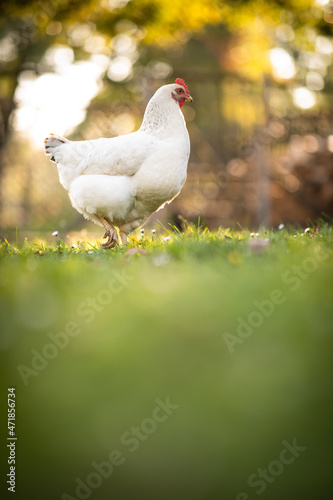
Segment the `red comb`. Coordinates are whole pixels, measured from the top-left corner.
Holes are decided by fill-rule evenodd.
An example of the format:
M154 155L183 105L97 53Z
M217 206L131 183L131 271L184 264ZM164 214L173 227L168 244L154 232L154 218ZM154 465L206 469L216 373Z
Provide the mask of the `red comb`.
M175 83L184 87L187 94L190 95L190 93L186 84L184 80L180 78L177 78L175 81Z

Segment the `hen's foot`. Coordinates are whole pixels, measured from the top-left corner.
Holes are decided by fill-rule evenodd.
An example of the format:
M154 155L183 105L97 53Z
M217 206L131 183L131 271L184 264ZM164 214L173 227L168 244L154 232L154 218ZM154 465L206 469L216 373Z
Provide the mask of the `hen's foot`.
M108 238L106 242L105 243L101 243L100 246L104 248L111 248L115 247L118 241L118 237L116 229L103 217L101 216L97 216L100 221L103 225L105 229L106 230L104 235L103 238Z

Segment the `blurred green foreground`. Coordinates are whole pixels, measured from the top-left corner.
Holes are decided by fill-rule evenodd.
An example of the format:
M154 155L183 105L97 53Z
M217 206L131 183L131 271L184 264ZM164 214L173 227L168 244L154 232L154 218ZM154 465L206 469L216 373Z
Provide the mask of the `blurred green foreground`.
M60 240L56 246L25 244L21 249L3 242L0 266L1 308L1 368L2 490L9 495L4 478L8 471L6 441L7 387L16 387L16 499L52 500L59 499L223 499L328 499L331 482L332 422L332 283L333 269L332 228L323 224L320 231L297 232L284 230L250 236L248 232L236 234L231 232L203 233L193 229L165 240L160 237L131 240L130 245L147 253L128 253L128 248L106 251L93 247L68 248Z

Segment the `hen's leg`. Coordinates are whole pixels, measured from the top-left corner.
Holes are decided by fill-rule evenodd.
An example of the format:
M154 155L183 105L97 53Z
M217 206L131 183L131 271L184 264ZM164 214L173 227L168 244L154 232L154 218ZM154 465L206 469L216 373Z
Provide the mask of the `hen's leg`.
M121 231L120 232L120 237L122 245L125 246L127 245L127 236L125 232Z
M103 225L106 231L103 237L104 238L108 238L107 242L105 243L100 244L101 247L108 248L112 248L116 245L118 241L118 237L116 229L110 224L108 220L101 216L97 215L96 216L100 221Z

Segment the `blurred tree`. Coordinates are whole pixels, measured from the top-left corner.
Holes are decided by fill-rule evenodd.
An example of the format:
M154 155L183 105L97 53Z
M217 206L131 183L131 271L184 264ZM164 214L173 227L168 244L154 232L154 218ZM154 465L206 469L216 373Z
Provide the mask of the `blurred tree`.
M182 45L188 41L193 33L201 30L208 24L224 24L234 35L232 46L229 51L221 50L220 40L216 40L212 49L217 52L224 69L258 79L269 67L265 53L276 44L282 47L287 43L290 49L275 53L275 59L280 66L288 63L288 54L296 57L301 49L310 49L315 43L314 29L321 35L331 35L332 9L329 2L308 0L287 1L281 0L230 0L226 1L184 0L180 3L167 0L89 0L83 3L78 0L53 0L47 4L41 0L18 0L3 4L3 13L0 23L0 65L1 73L0 88L1 108L0 143L4 143L8 127L8 120L14 106L14 97L18 76L23 69L32 68L38 73L44 70L38 64L50 44L62 44L72 46L78 59L90 57L92 51L110 55L110 45L114 36L124 31L136 30L136 42L164 47ZM277 67L275 76L281 80L293 75L293 63L290 58L289 71Z
M226 54L222 53L224 68L251 77L259 77L268 67L268 62L264 55L266 50L277 44L282 45L288 43L292 52L296 52L306 45L310 46L314 39L312 28L323 35L331 35L332 16L330 2L307 0L288 1L280 0L230 0L226 1L194 0L184 0L180 3L167 0L88 0L84 3L77 0L53 0L47 4L41 0L18 0L3 4L3 15L0 22L0 59L1 79L0 86L2 115L1 120L0 141L4 142L5 136L8 129L8 119L13 108L13 99L19 74L24 68L31 67L38 71L38 63L48 47L52 44L62 44L74 47L77 59L88 57L93 45L103 53L109 48L113 37L131 23L136 30L136 37L140 43L156 45L163 47L182 45L189 40L193 32L202 30L205 25L223 23L235 36L231 51ZM276 57L287 57L286 52L275 53ZM213 49L220 51L218 42Z

